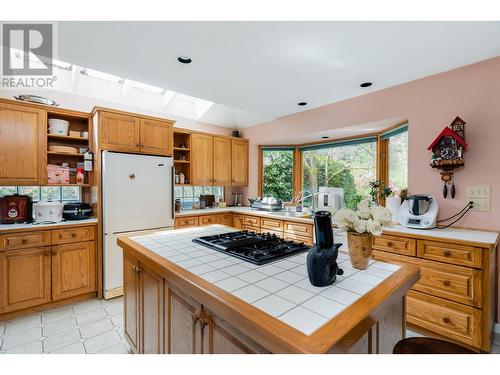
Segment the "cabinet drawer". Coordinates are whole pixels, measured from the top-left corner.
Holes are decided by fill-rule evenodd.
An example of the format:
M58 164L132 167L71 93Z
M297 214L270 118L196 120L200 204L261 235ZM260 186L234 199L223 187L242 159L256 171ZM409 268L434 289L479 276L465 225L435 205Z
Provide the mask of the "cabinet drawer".
M277 220L265 218L261 218L261 228L264 229L272 230L277 231L283 231L284 224L282 220Z
M88 227L81 227L67 228L55 230L52 231L52 244L61 244L78 242L85 241L90 241L94 240L94 226Z
M203 216L200 216L199 219L199 224L200 226L207 225L216 224L220 224L220 216L218 215L207 215Z
M413 290L417 290L453 301L480 308L482 307L481 294L481 271L463 267L436 264L430 265L428 261L420 264L420 280L413 286Z
M298 235L289 234L285 232L284 235L284 239L297 242L301 242L309 246L312 246L313 241L311 237L307 237Z
M417 252L418 256L422 258L453 264L478 268L482 268L482 253L480 248L478 248L467 246L422 240L418 240Z
M247 230L252 232L261 233L261 232L260 228L251 226L247 226L243 225L242 230Z
M243 225L246 226L250 226L256 228L260 228L261 226L261 220L259 217L251 216L244 216L243 219Z
M481 337L480 320L481 310L455 303L414 291L409 291L407 295L407 322L452 339L477 347L481 344Z
M51 244L50 235L50 231L39 231L37 232L29 232L15 233L0 235L0 250L6 250L37 247L49 245Z
M383 235L379 237L373 237L373 248L375 249L411 256L416 256L416 240L407 238L387 235Z
M307 224L301 223L284 221L284 229L285 235L289 235L288 234L312 238L313 234L313 225L311 224Z
M183 217L179 218L176 218L174 224L175 228L185 227L189 227L198 226L198 217Z

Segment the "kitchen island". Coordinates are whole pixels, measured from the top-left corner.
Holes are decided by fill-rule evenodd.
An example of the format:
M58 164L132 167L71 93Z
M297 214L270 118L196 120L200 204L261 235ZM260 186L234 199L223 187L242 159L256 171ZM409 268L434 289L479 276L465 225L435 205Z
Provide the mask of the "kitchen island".
M320 288L312 286L308 280L305 263L306 253L301 253L260 267L192 242L197 237L229 232L235 229L219 225L155 232L144 235L118 238L118 242L124 252L125 337L135 353L381 353L391 353L395 343L405 336L405 294L419 279L418 267L371 261L367 271L353 270L347 255L340 252L338 261L344 272L331 287Z

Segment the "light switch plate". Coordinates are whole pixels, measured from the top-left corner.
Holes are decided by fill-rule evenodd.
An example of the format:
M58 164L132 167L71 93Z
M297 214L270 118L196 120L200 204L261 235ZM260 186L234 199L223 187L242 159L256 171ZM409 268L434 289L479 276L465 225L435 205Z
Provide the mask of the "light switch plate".
M483 185L479 186L466 186L466 198L479 198L486 199L484 198L490 199L491 197L490 186L488 185Z
M471 198L468 200L473 202L473 207L470 211L475 211L486 212L490 211L490 199L488 198Z

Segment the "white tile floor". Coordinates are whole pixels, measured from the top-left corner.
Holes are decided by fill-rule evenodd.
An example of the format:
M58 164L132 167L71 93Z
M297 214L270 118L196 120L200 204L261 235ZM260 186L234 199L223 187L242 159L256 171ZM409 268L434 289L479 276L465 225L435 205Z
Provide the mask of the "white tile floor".
M119 297L108 301L95 299L60 307L11 320L0 322L0 354L40 354L44 353L65 354L129 354L130 350L123 336L123 299Z

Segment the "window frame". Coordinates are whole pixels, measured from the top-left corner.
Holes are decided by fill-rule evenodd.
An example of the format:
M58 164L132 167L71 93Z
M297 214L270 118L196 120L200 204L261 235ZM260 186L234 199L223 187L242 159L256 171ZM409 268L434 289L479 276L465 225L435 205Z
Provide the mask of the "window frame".
M351 141L371 137L376 137L376 178L382 181L385 186L388 182L389 161L388 154L388 139L382 139L383 135L388 133L398 128L409 124L409 120L407 119L373 133L367 133L354 136L335 139L329 139L324 141L312 142L300 144L287 144L283 145L269 144L258 145L258 195L262 197L263 191L263 151L268 148L294 147L293 160L293 195L295 198L302 189L302 152L299 147L319 145L334 142Z

